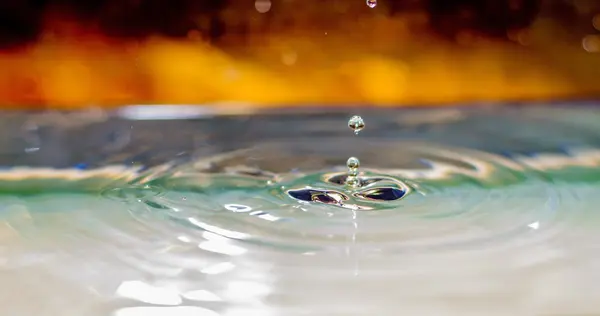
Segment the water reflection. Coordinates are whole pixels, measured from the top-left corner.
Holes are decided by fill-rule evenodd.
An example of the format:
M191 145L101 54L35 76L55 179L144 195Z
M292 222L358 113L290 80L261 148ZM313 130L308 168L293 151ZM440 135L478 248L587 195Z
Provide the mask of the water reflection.
M219 316L220 314L205 308L193 306L179 306L175 307L133 307L123 308L117 311L112 315L117 316Z
M225 204L224 207L228 210L235 212L248 212L252 211L252 208L248 206L244 205L236 204Z
M219 274L224 273L230 271L235 268L234 264L230 262L222 262L207 267L201 270L200 272L206 274Z
M204 250L212 252L226 255L235 256L242 255L248 251L245 248L231 244L227 239L223 239L220 235L208 232L203 233L203 237L207 239L206 241L199 243L198 247Z
M598 203L600 152L599 146L546 147L533 153L515 150L503 151L486 148L489 136L478 133L472 147L424 141L370 138L361 142L359 155L364 162L359 189L344 187L345 158L358 147L346 148L338 138L320 138L319 144L290 137L234 151L140 169L121 167L88 170L17 168L0 172L0 222L0 280L12 286L0 291L7 309L17 315L37 315L42 310L88 315L312 315L395 315L399 312L420 315L489 315L491 310L500 315L559 314L566 315L598 314L600 304L595 298L600 288L593 278L600 268L597 247L600 241ZM363 207L347 208L314 201L312 191L305 200L291 197L288 192L308 189L345 194L332 202ZM465 113L460 120L443 121L441 134L453 134L469 118ZM558 127L552 123L549 129L529 124L525 130L546 136ZM504 142L503 133L494 140L503 147L524 140L513 135ZM389 192L381 189L394 189L403 194L400 198L376 198ZM598 120L591 120L588 127L593 129ZM536 141L543 148L546 137Z
M172 305L174 306L182 304L182 299L177 292L171 289L156 287L147 284L141 281L124 281L118 288L116 292L118 296L135 300L146 303L160 305Z
M203 302L214 302L223 301L223 299L215 294L209 291L205 290L192 290L182 294L183 297L189 300Z

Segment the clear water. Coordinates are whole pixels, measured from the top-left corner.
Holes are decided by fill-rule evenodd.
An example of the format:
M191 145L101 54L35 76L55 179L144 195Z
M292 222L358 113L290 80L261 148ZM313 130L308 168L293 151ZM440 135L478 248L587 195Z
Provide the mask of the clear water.
M6 315L116 315L120 316L245 315L600 315L600 107L570 104L557 106L493 107L430 109L324 111L226 116L199 109L128 108L112 113L82 113L6 114L0 118L0 163L7 167L0 172L0 302ZM351 156L361 157L358 189L342 185L347 175L346 160ZM347 130L348 116L359 112L370 125L357 136Z
M366 0L366 2L367 6L371 8L375 8L377 5L377 1L375 0Z

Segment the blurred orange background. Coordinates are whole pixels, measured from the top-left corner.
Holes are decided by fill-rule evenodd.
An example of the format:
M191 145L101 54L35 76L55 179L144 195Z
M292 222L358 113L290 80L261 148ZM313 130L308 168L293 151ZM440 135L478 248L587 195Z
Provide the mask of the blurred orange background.
M381 106L434 105L461 102L520 100L594 99L600 96L600 1L536 1L533 12L526 12L528 1L480 1L484 6L474 1L454 1L455 6L445 7L422 1L380 1L375 8L369 8L362 0L290 0L226 1L212 9L209 2L165 1L95 1L91 11L69 2L46 2L36 17L33 13L37 7L16 2L9 9L21 13L22 21L3 23L5 44L0 52L0 106L7 108L74 108L96 106L108 107L126 104L204 104L270 106L313 104L376 104ZM11 30L35 23L39 24L32 36L11 36ZM134 33L130 25L146 25ZM152 3L153 11L141 10ZM531 15L519 19L519 14Z

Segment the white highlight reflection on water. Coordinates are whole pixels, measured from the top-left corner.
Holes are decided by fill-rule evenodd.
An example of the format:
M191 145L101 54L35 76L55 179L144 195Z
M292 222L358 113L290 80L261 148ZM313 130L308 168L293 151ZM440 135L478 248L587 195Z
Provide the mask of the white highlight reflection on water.
M176 291L165 288L154 287L141 281L123 281L116 291L117 296L133 299L141 302L159 305L171 305L176 306L182 304L182 299Z
M208 309L194 306L179 306L177 307L134 307L124 308L117 311L112 315L116 316L216 316L221 315L215 312Z
M113 315L117 316L162 315L379 315L569 315L594 314L600 310L599 258L596 254L600 244L597 181L566 181L558 174L551 175L554 182L521 179L511 174L524 166L544 175L580 168L582 173L595 171L599 165L597 151L589 150L565 155L540 155L509 160L483 154L443 155L444 160L430 159L429 169L381 168L377 171L412 180L415 193L402 200L398 208L372 212L359 212L310 204L293 205L294 201L244 190L209 194L202 190L180 191L168 189L162 194L141 194L130 200L108 199L94 192L93 180L126 181L109 173L79 171L58 173L46 170L14 170L0 174L2 187L47 179L56 182L63 178L73 187L85 180L90 185L80 192L61 192L0 196L3 224L0 228L0 281L11 286L0 287L0 304L13 315ZM460 176L492 186L484 189L461 182L435 187L435 181L451 180ZM204 175L201 179L247 185L248 178L222 178ZM176 170L182 178L168 180L194 186L183 170ZM275 209L283 201L293 206Z

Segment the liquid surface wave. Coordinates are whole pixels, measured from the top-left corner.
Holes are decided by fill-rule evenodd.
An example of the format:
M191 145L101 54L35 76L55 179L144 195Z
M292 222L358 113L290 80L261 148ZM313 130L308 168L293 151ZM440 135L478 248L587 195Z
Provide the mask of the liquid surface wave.
M22 114L1 118L0 163L7 167L0 171L0 299L6 312L13 315L114 315L119 316L170 315L600 315L600 210L600 107L575 105L525 108L505 107L470 109L357 110L370 124L357 138L347 131L348 112L201 117L173 119L120 117L115 113L75 125L65 114L44 115ZM344 187L347 158L360 157L359 187Z

